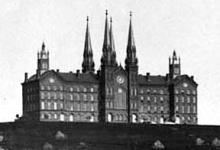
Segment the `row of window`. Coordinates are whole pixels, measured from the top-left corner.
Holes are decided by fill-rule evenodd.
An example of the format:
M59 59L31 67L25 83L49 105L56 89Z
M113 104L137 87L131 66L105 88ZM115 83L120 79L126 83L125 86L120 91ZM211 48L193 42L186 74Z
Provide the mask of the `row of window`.
M149 105L145 107L143 105L141 106L140 107L139 111L142 112L155 113L165 113L165 111L164 106L149 106Z
M192 90L188 89L184 90L185 89L175 89L175 94L186 94L191 95L189 94L196 95L196 90Z
M147 94L145 93L150 94L150 93L153 94L162 94L160 95L165 94L168 92L164 89L158 89L148 88L146 89L140 89L139 92L141 94Z
M187 96L188 97L180 96L175 96L175 103L180 103L178 102L186 103L184 102L189 103L196 103L196 98L194 95L193 97Z
M69 122L78 121L86 121L95 122L93 121L97 120L94 115L86 116L88 117L83 118L79 115L70 114L70 115L61 114L53 113L42 113L41 115L41 119L51 120L66 121L71 121Z
M117 121L122 122L127 120L127 115L123 114L115 114L113 115L112 113L108 113L107 116L107 122L115 122L113 121L119 122ZM132 114L131 116L131 120L134 124L135 123L139 120L137 120L137 115L136 114Z
M65 106L65 109L63 103L51 102L43 102L42 100L41 105L41 110L57 110L66 109L72 111L97 111L98 107L97 109L97 104L89 103L80 103L82 104L78 103L68 104L69 105Z
M35 102L33 101L37 100L38 96L37 98L37 95L32 95L34 94L30 95L27 95L26 99L27 97L26 101L29 102Z
M97 96L93 94L82 94L74 93L72 94L66 94L65 97L66 95L65 99L69 100L73 100L80 101L78 100L88 101L92 101L97 100ZM57 92L41 92L41 99L62 99L60 100L64 99L64 94L60 92L59 93Z
M80 86L68 87L63 88L63 86L59 86L53 85L54 86L49 85L45 86L46 85L41 85L41 90L46 90L51 91L49 90L58 91L63 91L63 90L71 92L95 92L97 91L97 87L84 87Z
M191 122L192 123L196 123L197 122L197 118L193 116L177 116L176 119L176 123L185 123L183 122L187 123Z
M146 99L148 102L153 101L155 103L159 102L157 101L163 102L165 102L163 101L167 98L166 97L160 96L140 96L141 103L142 101L143 103Z
M175 111L181 113L196 113L197 112L195 104L194 106L177 106L179 105L175 106Z

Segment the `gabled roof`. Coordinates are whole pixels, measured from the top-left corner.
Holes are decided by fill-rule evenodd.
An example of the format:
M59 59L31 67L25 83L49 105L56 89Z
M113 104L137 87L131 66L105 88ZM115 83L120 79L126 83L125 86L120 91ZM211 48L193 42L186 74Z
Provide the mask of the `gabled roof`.
M96 74L92 73L79 73L67 72L69 73L63 72L57 72L53 70L49 70L49 71L44 72L39 79L42 79L46 77L51 73L55 74L57 76L62 80L68 82L91 82L98 83L98 79ZM36 74L32 76L28 79L28 82L37 80L37 76Z
M184 80L188 80L189 81L196 86L199 85L194 81L193 77L189 77L188 75L179 75L181 76L177 76L177 77L173 79L173 82L175 85L178 84Z

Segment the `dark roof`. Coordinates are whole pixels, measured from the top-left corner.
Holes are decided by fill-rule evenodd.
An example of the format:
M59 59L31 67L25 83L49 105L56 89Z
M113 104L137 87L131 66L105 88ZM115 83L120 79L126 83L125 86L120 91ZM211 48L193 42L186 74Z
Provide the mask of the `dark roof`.
M98 82L98 79L96 74L92 73L75 73L71 72L69 73L55 72L55 73L65 81L72 82Z
M173 81L174 84L178 84L180 82L184 80L188 80L197 86L198 85L194 80L193 76L189 77L188 75L179 75L181 76L177 76Z
M145 84L150 85L166 85L167 83L167 81L166 76L162 76L158 75L159 76L154 76L148 75L150 76L145 75L147 76L141 75L139 75L138 78L138 83L141 84L147 85Z
M40 79L42 79L48 75L48 74L52 73L59 77L61 80L69 82L93 82L97 83L98 81L97 75L93 73L79 73L67 72L69 73L63 72L55 72L54 70L50 70L46 72L41 75ZM30 81L34 81L37 80L37 76L36 74L32 76L28 79L29 83Z

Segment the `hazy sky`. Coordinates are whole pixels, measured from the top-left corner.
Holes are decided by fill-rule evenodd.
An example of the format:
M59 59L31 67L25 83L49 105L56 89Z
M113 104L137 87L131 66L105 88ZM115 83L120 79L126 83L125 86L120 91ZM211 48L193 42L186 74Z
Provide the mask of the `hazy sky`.
M168 58L174 49L181 58L182 64L182 74L194 75L195 80L199 84L198 89L198 115L200 124L220 124L220 37L220 0L112 0L108 1L104 0L0 0L0 66L1 70L0 79L0 121L9 121L14 119L17 113L22 114L22 92L21 83L24 79L24 72L28 72L29 76L35 73L37 64L37 52L40 48L43 40L46 44L46 48L50 50L50 68L68 72L81 69L82 57L84 45L86 22L86 16L90 16L90 30L96 69L99 69L104 33L105 10L109 9L109 15L113 17L113 28L116 46L117 58L118 62L124 64L127 40L129 20L129 11L133 11L133 25L139 63L139 73L145 74L147 72L156 75L165 75L168 71Z

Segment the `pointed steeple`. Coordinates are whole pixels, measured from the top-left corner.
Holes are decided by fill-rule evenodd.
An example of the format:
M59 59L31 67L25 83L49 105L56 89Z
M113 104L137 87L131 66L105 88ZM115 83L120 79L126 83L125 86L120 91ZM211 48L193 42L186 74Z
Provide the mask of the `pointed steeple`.
M111 63L111 54L110 43L109 28L108 16L108 12L106 9L106 16L105 23L104 38L103 46L102 50L103 52L101 60L102 65L110 65Z
M106 14L105 25L104 36L103 49L104 51L104 48L107 48L107 50L110 44L109 30L108 14L108 10L106 10Z
M88 72L94 72L94 66L93 55L91 41L89 27L89 18L87 15L87 20L86 33L85 38L84 51L83 56L82 71L83 73Z
M113 33L112 18L110 18L110 43L111 57L111 64L114 66L118 65L117 64L116 57L115 46Z
M137 65L137 61L138 61L136 57L136 48L134 38L132 23L132 12L130 12L130 19L129 30L128 37L127 50L126 65L138 66Z

